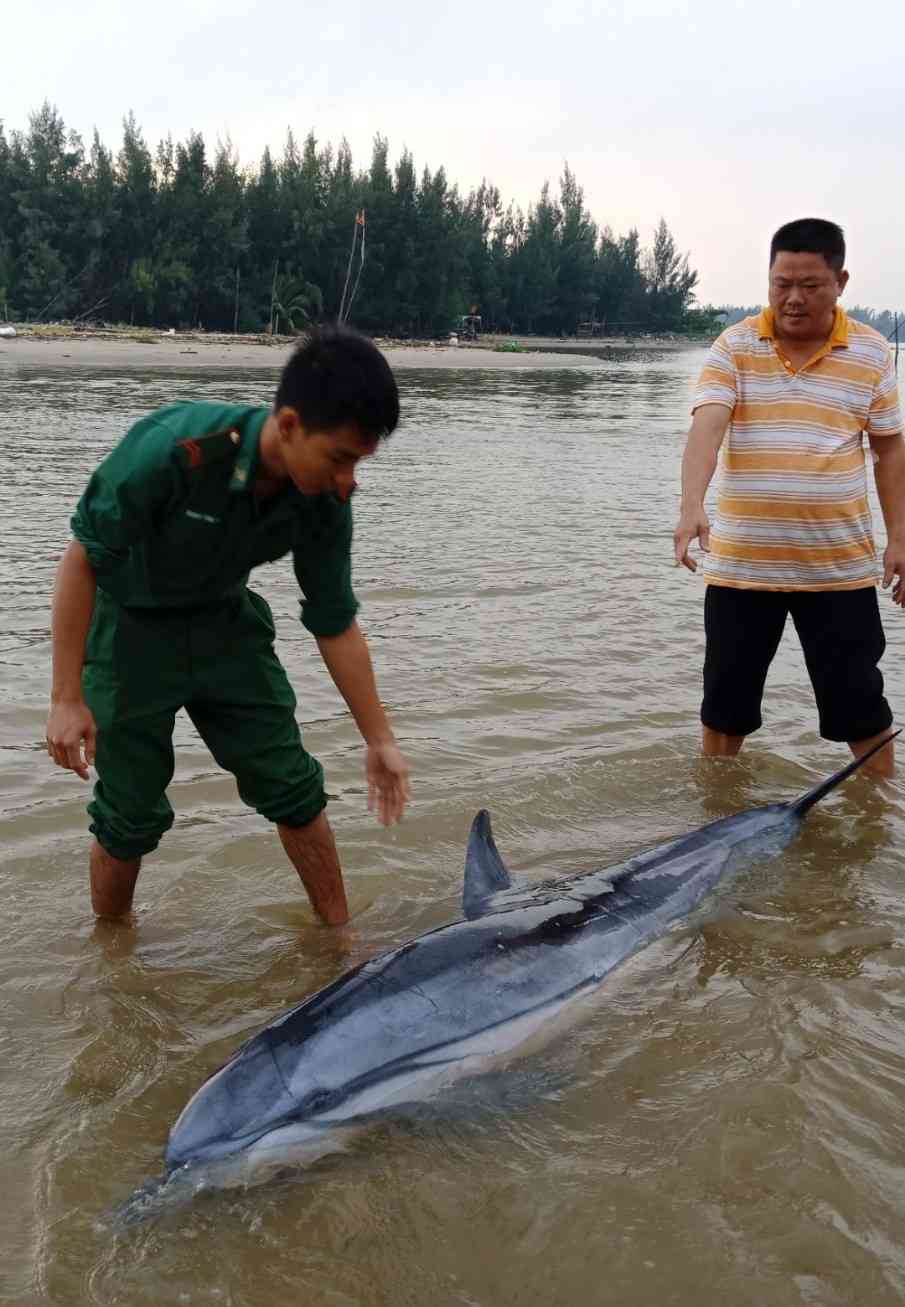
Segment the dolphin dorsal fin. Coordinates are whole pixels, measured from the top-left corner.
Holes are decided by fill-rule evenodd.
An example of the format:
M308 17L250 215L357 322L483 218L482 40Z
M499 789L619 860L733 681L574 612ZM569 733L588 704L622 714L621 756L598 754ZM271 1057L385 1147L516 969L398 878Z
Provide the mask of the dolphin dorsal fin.
M483 808L473 819L466 855L463 896L463 906L466 917L471 919L481 916L486 902L493 894L511 887L511 877L494 843L489 812Z

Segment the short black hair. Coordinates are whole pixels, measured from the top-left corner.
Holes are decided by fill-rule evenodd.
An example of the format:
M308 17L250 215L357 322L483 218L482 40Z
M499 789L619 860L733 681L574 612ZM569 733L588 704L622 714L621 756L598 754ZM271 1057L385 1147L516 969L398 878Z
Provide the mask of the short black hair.
M303 426L312 431L330 432L350 423L355 424L365 440L373 440L388 437L399 422L399 397L395 379L387 361L370 339L351 329L337 325L320 325L308 330L284 367L276 392L275 411L285 406L296 410Z
M840 226L832 222L816 218L805 218L790 222L780 227L773 235L770 248L770 267L779 252L800 253L811 253L821 255L832 269L838 273L844 268L846 253L844 232Z

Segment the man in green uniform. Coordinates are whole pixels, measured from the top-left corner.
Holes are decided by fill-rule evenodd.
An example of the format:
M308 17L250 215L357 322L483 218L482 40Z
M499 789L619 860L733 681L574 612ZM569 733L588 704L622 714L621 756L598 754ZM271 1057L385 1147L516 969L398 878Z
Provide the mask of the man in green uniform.
M98 776L89 810L94 841L90 859L91 904L99 916L119 917L129 911L142 857L154 849L174 818L165 793L174 771L172 736L175 713L184 706L218 763L235 775L243 800L273 822L318 914L330 925L349 920L339 858L326 816L322 766L304 750L295 716L296 699L273 647L274 627L268 604L246 587L250 568L291 552L302 595L301 616L365 740L369 803L385 826L401 818L408 796L408 770L378 697L369 652L356 620L350 561L355 470L399 422L398 392L390 368L374 344L347 329L323 328L311 332L282 371L273 410L205 402L173 404L142 418L95 471L72 518L73 537L59 564L53 603L53 680L46 744L53 761L87 779L90 764Z

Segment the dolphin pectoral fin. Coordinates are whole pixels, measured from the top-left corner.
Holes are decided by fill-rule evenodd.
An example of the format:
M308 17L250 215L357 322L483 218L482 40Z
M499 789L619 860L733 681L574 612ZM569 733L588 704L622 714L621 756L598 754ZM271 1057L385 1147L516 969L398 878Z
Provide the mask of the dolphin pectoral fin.
M471 828L466 856L463 895L463 907L466 918L471 919L481 916L486 909L487 901L496 893L511 887L511 878L494 842L489 813L483 808L475 817Z

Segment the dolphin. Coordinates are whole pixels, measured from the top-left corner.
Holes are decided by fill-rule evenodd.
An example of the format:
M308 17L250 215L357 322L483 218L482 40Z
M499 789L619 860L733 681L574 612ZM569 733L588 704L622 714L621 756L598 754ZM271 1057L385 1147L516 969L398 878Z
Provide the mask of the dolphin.
M343 974L250 1038L194 1094L171 1129L165 1155L166 1175L135 1194L131 1211L140 1215L147 1199L177 1181L192 1191L219 1183L246 1183L260 1165L285 1165L287 1158L314 1158L342 1146L348 1132L392 1108L417 1103L458 1077L483 1072L506 1059L602 983L615 968L693 910L729 873L759 856L777 855L792 840L809 810L895 735L890 736L795 800L751 809L719 820L632 857L617 866L531 886L515 886L494 842L488 811L482 809L473 820L466 854L462 919L430 931Z

